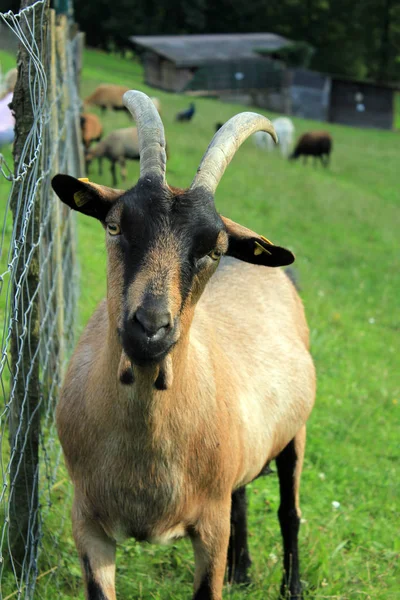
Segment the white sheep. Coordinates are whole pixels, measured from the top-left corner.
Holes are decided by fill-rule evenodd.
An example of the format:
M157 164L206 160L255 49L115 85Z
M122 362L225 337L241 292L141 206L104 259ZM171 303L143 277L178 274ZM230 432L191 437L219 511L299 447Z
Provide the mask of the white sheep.
M278 137L278 144L283 157L287 157L289 154L294 141L295 129L291 119L284 117L280 117L272 121L273 125ZM271 151L274 149L274 143L271 137L266 132L259 131L254 134L253 137L254 142L257 147Z

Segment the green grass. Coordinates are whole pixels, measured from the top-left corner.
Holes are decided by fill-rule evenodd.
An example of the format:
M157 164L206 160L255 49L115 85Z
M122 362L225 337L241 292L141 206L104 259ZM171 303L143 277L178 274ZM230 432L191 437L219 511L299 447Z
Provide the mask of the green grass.
M0 72L3 76L12 68L16 66L16 62L14 56L11 54L7 52L3 51L0 50Z
M303 524L300 541L302 579L311 599L399 599L399 436L400 389L398 359L400 320L398 306L399 288L399 138L394 132L355 129L295 119L296 133L323 127L331 132L335 143L330 169L284 161L278 153L263 154L249 141L239 150L218 188L216 203L220 212L295 251L297 269L311 332L312 350L318 373L317 403L308 425L308 441L302 483ZM169 184L187 187L214 132L214 122L223 121L245 108L209 99L196 99L197 114L190 124L175 124L174 113L188 105L189 98L153 90L142 84L142 71L136 62L86 50L82 81L82 97L91 92L99 83L114 82L142 90L160 98L170 154L167 173ZM189 599L194 568L190 545L185 541L168 548L137 544L132 540L121 546L118 553L117 591L120 599ZM278 495L276 475L249 485L253 587L245 591L225 587L225 597L235 600L277 598L281 573L281 541L277 519ZM50 533L56 535L61 559L57 570L37 583L37 598L83 598L79 567L71 538L69 519L60 524L69 502L70 488L62 470L45 523L45 546L40 567L41 574L58 564ZM105 291L105 253L102 229L99 223L79 215L79 253L82 276L79 305L80 331ZM127 115L115 113L104 116L105 132L130 124ZM90 179L111 186L108 165L101 179L93 165ZM138 180L138 163L129 164L127 186ZM333 508L332 501L341 502L338 509Z
M398 91L395 95L395 111L394 124L394 128L398 131L400 128L400 94Z

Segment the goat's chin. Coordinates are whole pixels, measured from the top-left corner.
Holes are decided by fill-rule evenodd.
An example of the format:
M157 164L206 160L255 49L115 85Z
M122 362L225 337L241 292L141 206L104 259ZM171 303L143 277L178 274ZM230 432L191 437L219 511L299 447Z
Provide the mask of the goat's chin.
M130 343L124 339L123 348L129 359L131 360L132 364L138 367L145 367L158 365L165 359L176 343L177 340L173 340L169 342L145 345L143 344Z

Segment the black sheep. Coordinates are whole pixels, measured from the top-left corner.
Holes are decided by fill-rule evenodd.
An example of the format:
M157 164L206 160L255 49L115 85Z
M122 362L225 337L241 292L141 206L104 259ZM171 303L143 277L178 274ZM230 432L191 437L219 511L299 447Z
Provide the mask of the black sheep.
M320 158L322 164L326 167L329 163L331 150L332 150L332 139L330 133L323 131L315 131L303 134L299 139L295 148L289 159L296 159L303 154L304 158L304 162L306 162L308 156L314 156L315 159Z

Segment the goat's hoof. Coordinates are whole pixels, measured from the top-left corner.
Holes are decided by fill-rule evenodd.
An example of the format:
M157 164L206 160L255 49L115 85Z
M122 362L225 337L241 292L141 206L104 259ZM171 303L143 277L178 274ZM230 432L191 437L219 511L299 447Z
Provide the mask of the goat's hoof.
M280 600L303 600L303 596L301 586L300 584L296 585L292 585L291 588L288 588L285 582L282 582L280 590Z
M250 576L246 573L243 573L239 572L233 577L232 582L233 584L241 586L246 587L250 586L252 584L252 580Z
M236 565L233 572L229 572L228 576L228 580L230 584L238 585L246 587L252 584L252 580L248 572L251 562L246 563L248 564Z

